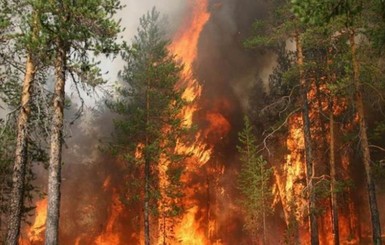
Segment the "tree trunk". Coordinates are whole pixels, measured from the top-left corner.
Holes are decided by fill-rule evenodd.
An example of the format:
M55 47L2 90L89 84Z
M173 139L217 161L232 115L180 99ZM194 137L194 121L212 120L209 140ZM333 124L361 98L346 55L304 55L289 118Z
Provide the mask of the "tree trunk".
M339 245L339 232L338 211L338 205L337 194L335 189L336 183L336 172L335 157L334 124L333 104L332 100L329 104L330 104L330 113L329 115L330 125L330 169L331 183L330 187L331 197L331 208L333 239L333 244L335 245Z
M18 244L18 236L19 238L21 220L24 197L24 190L26 170L27 160L28 156L27 152L28 140L28 123L30 115L30 104L32 93L32 87L36 70L35 64L30 53L28 54L26 64L26 71L23 84L21 99L21 105L17 125L17 137L15 158L12 181L13 183L11 195L8 225L8 230L6 242L7 245L14 245Z
M65 83L66 61L66 50L62 42L59 41L56 55L55 68L56 84L55 82L53 105L53 112L51 136L51 140L50 159L48 173L48 202L46 226L45 239L45 245L54 245L58 244L58 234L60 210L60 194L61 174L63 131L63 124L64 116L63 112L65 96Z
M149 206L150 198L150 163L151 161L149 149L149 136L147 131L146 134L146 144L144 150L145 148L145 161L144 172L145 178L144 209L144 227L145 245L150 245L150 204ZM150 105L149 90L149 86L147 86L146 95L146 123L147 125L146 130L148 130L149 124L150 114L149 116Z
M307 86L306 81L304 77L304 69L303 71L304 60L302 46L300 38L298 32L295 37L297 53L297 64L299 68L300 78L301 91L303 106L302 110L303 124L303 128L305 145L305 149L306 157L305 156L306 164L307 186L309 193L309 219L310 227L311 245L319 245L318 232L318 228L317 219L315 211L316 205L316 197L313 188L312 180L314 175L314 171L312 155L311 125L309 115L309 109L307 93Z
M266 229L267 231L266 224L266 212L264 206L263 208L262 218L263 220L263 243L261 244L265 245L267 244Z
M150 193L150 186L149 182L150 178L149 179L150 171L150 165L148 161L146 159L145 164L145 191L144 210L144 229L145 241L145 245L150 245L150 226L149 224L150 220L150 209L149 205Z
M359 120L359 136L362 156L362 160L365 167L367 186L368 193L369 199L369 205L371 216L372 230L373 244L378 245L382 245L381 236L381 230L379 214L377 204L375 186L372 174L371 160L370 156L369 145L367 134L367 128L366 124L364 107L362 95L361 85L360 78L360 68L359 63L357 59L355 37L355 31L351 28L350 37L350 46L352 54L353 72L353 80L355 88L355 95L354 100Z
M265 205L270 205L266 203L265 202L265 195L264 191L265 185L265 170L262 162L261 164L261 174L262 178L261 189L261 196L263 201L262 206L262 214L263 232L263 240L262 244L264 245L268 244L266 242L266 230L267 232L266 223L266 214Z
M330 197L331 215L333 242L334 245L339 245L339 229L338 206L338 202L336 190L336 169L335 146L335 142L334 119L334 104L333 100L334 96L330 91L329 98L329 129L330 141L329 158L330 176L331 180L330 187ZM330 65L334 62L331 58L331 54L333 50L330 46L328 51L327 60L327 74L328 80L330 84L334 83L336 79L335 73L330 70Z

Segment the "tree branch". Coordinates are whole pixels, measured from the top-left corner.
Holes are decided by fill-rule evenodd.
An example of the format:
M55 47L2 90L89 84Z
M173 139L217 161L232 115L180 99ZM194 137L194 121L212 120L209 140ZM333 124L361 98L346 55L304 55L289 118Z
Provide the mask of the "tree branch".
M300 110L300 108L297 108L288 115L287 116L282 124L278 126L278 127L274 129L264 138L262 143L263 147L262 149L258 151L258 153L265 149L267 150L269 156L271 155L270 151L267 145L267 140L271 137L285 125L287 124L289 118L294 114Z

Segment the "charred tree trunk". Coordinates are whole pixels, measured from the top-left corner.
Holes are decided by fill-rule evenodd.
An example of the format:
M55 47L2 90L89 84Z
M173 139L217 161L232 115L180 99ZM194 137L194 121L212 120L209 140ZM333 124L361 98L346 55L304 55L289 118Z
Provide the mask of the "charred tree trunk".
M312 147L311 130L311 126L309 114L309 107L308 103L306 79L304 77L304 69L303 71L304 59L302 45L298 32L295 37L297 53L297 64L299 68L300 77L301 93L303 105L302 111L303 123L303 127L305 146L305 153L307 182L307 186L309 193L309 198L308 202L309 210L309 221L311 241L311 245L317 245L319 244L317 219L315 211L316 207L316 198L313 185L312 180L314 176L314 169L312 155Z
M45 238L45 245L54 245L58 244L58 234L60 211L60 196L61 174L62 154L63 132L63 124L64 116L63 112L65 97L65 84L66 58L67 52L64 44L62 41L58 41L58 46L56 55L55 68L56 83L55 83L53 103L53 114L52 121L50 159L48 173L48 201L47 214Z
M333 103L331 100L329 104L330 106L330 112L329 116L330 124L330 160L329 158L330 164L330 172L331 182L330 186L331 198L331 210L332 224L333 240L333 244L335 245L339 245L339 232L338 209L338 205L337 194L335 189L336 183L336 176L335 153L335 145L334 124Z
M26 71L23 84L21 99L21 106L18 118L17 127L17 137L15 159L13 170L13 175L12 180L13 184L12 188L9 213L8 228L6 243L8 245L14 245L18 244L18 237L19 237L23 203L24 201L24 190L26 170L27 160L28 156L27 152L28 140L28 125L31 109L30 104L32 93L32 87L36 71L36 67L31 54L28 54L26 64Z
M367 186L368 193L369 199L369 205L371 216L372 230L373 244L378 245L382 245L381 236L381 230L379 214L376 197L375 184L373 179L371 162L367 132L367 128L365 116L365 112L363 100L362 95L362 91L360 79L360 67L359 62L357 59L355 37L355 32L352 28L350 31L350 46L352 55L353 73L353 79L355 90L354 100L359 120L359 136L362 156L362 160L365 167Z

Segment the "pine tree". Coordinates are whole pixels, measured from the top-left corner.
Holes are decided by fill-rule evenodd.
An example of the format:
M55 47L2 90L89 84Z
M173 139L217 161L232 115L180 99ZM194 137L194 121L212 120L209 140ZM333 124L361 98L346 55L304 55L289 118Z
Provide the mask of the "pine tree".
M112 149L126 160L128 168L140 173L139 176L143 176L139 181L137 193L127 193L129 200L133 200L135 196L140 196L139 200L143 203L144 231L144 240L146 245L152 244L150 226L157 216L163 220L179 216L183 209L180 203L182 183L180 179L183 173L183 160L187 155L175 150L176 145L183 140L187 130L181 117L181 111L186 102L181 97L182 90L176 88L177 82L181 79L180 74L182 67L167 49L170 42L166 39L160 25L159 13L153 8L152 11L140 18L140 25L131 45L123 54L123 60L127 63L121 74L121 78L124 84L117 89L119 96L118 101L108 102L111 109L121 115L124 119L115 121L116 131L116 142L111 145ZM165 243L167 239L167 227L163 226L162 236ZM160 168L166 163L166 176L160 176ZM166 178L161 181L168 184L162 186L159 178Z
M113 17L117 10L123 8L118 0L109 1L105 0L91 0L81 1L60 0L56 1L45 1L39 2L45 14L39 19L42 24L43 28L42 32L47 34L51 44L52 52L52 65L55 71L55 81L52 106L52 120L50 148L50 160L48 172L48 207L46 225L45 245L58 244L58 232L59 222L60 200L61 167L62 163L61 157L62 153L64 119L65 87L67 75L71 75L76 86L81 82L85 82L93 86L99 85L102 81L100 71L97 67L97 63L93 62L89 54L97 55L101 53L106 54L117 52L118 46L115 41L120 30L118 21L114 20Z
M21 219L25 204L24 197L27 196L26 189L29 171L27 164L32 161L33 157L28 158L28 154L34 150L27 147L34 143L29 140L34 133L30 124L31 110L33 106L33 101L37 96L33 97L34 83L43 83L42 77L36 75L42 62L38 58L44 45L44 38L39 34L40 22L38 21L40 13L32 1L28 3L11 1L5 2L1 1L2 6L1 25L3 29L1 39L2 48L5 53L1 56L3 60L1 64L2 68L1 75L3 79L2 83L0 87L4 94L3 99L5 103L15 111L18 111L17 122L15 126L17 129L15 133L16 135L15 157L13 166L12 189L10 196L7 242L9 244L16 244L18 241ZM21 87L19 87L19 78L24 76L23 82ZM21 30L15 25L28 26ZM25 66L22 68L20 60L25 61ZM34 104L39 109L42 107L36 103ZM39 120L40 115L34 118ZM24 75L20 73L24 71Z
M272 193L271 183L272 169L267 166L267 163L262 156L258 155L258 150L256 145L256 141L250 121L247 116L244 119L244 129L239 134L239 140L240 144L237 147L240 154L241 165L242 164L238 180L238 187L242 195L242 200L241 202L244 208L246 227L251 233L254 241L258 236L257 230L262 229L262 244L266 244L266 231L267 233L266 219L267 215L271 213Z

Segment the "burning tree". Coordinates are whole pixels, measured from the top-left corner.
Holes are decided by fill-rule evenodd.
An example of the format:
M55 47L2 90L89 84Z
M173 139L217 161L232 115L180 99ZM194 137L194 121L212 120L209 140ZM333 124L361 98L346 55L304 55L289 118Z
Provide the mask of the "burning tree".
M175 57L168 50L169 41L165 39L164 34L161 29L158 12L154 9L141 18L138 33L134 38L133 43L123 52L123 58L126 64L120 76L125 85L116 89L120 96L117 100L109 103L110 108L124 118L115 122L117 134L117 144L112 145L112 149L126 160L128 170L137 173L130 182L136 186L132 192L128 191L128 201L138 200L143 207L143 217L144 239L146 245L152 244L150 226L157 223L158 216L163 225L161 230L163 243L165 245L173 225L164 221L182 214L182 209L180 201L182 194L180 181L184 168L182 163L187 154L178 152L175 149L187 132L187 128L181 116L181 111L186 103L182 96L182 91L175 88L179 81L182 65L175 61Z
M337 39L345 36L349 49L348 65L347 74L351 77L343 83L347 87L355 88L350 90L345 89L349 94L354 105L355 115L355 121L358 125L358 134L360 149L362 163L365 169L365 173L369 208L372 228L372 240L373 244L382 244L382 238L381 227L374 174L373 155L371 148L379 148L370 144L369 123L368 108L365 102L365 86L369 86L381 97L383 86L376 81L383 79L383 73L382 68L373 64L384 58L377 55L382 53L383 47L380 48L380 51L376 50L378 44L383 42L384 38L383 33L383 24L385 8L384 1L316 1L303 1L301 4L295 1L292 1L294 13L301 18L302 22L320 26L324 26L331 23L343 23L339 30L335 30L332 34ZM363 20L362 16L369 16L371 17Z

